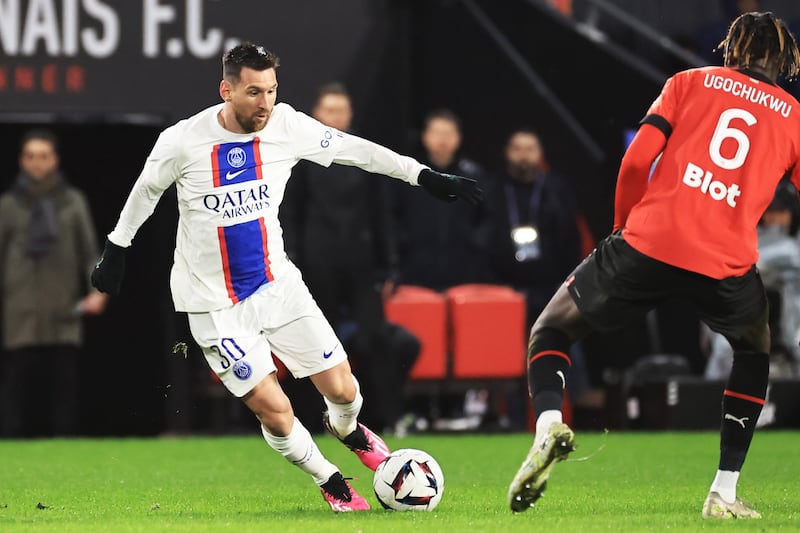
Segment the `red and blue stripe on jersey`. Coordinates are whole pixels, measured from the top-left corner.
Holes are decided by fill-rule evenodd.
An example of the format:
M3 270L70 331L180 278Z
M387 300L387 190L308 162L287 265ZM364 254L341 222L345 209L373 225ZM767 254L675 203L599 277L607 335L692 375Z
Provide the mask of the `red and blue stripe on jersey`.
M262 216L258 219L228 226L219 226L217 229L224 275L228 295L233 304L250 296L260 287L274 279L270 267L267 230ZM262 179L262 162L260 152L260 142L257 137L250 141L226 143L214 146L212 154L213 184L215 188L224 187Z

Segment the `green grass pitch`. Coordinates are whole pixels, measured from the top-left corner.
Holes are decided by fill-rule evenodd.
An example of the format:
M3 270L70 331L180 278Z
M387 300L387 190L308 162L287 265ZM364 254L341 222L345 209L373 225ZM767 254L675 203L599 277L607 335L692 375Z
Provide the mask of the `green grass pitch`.
M442 531L465 532L696 531L701 530L800 531L800 432L757 432L740 484L740 494L754 503L766 518L759 521L711 522L701 520L700 509L717 462L718 435L710 433L643 433L577 434L578 449L570 461L557 465L546 493L534 509L514 516L506 507L506 487L531 444L529 435L445 436L417 436L388 440L390 446L421 448L435 456L445 472L446 486L442 503L432 513L400 513L381 510L371 489L371 475L344 446L329 437L317 437L321 448L349 476L361 477L352 483L376 509L362 513L333 514L327 507L310 478L273 453L255 430L252 436L199 438L0 441L0 531L272 531L282 533ZM603 449L585 461L574 460L591 454L603 445Z

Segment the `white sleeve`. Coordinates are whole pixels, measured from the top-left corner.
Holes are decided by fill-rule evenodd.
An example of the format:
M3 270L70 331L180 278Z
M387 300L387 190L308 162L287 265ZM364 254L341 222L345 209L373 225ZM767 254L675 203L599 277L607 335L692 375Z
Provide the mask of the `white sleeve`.
M163 192L179 177L179 165L177 160L179 135L176 127L171 127L161 133L145 163L144 167L132 189L123 208L116 226L107 237L111 242L122 247L130 246L135 235L140 227L152 213Z
M414 186L418 185L418 177L421 171L427 167L410 157L401 155L387 148L362 138L351 135L345 135L332 162L340 164L357 167L367 171L384 175L405 181Z
M301 112L296 111L287 104L283 104L288 110L286 127L289 133L288 137L291 141L291 148L296 158L311 161L327 168L332 163L345 134L334 128L325 125L313 118Z

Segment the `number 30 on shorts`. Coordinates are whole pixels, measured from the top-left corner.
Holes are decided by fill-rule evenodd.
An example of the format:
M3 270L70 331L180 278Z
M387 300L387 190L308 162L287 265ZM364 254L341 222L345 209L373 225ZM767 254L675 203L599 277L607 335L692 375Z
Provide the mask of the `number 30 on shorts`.
M210 350L216 354L220 361L221 366L223 370L230 368L232 361L235 362L245 357L246 353L236 342L233 338L222 338L220 341L219 346L215 345L210 346Z

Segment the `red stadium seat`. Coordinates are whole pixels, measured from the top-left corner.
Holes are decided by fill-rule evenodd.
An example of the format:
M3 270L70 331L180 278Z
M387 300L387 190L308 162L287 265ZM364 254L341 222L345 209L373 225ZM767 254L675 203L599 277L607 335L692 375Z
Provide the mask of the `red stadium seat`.
M387 300L385 310L388 321L404 327L416 335L421 343L421 352L410 374L411 379L443 379L447 376L446 307L445 298L437 292L426 288L413 286L400 286L392 297Z
M526 309L524 295L507 287L492 285L469 284L454 287L446 291L451 320L453 367L453 378L516 378L525 374L526 327Z

